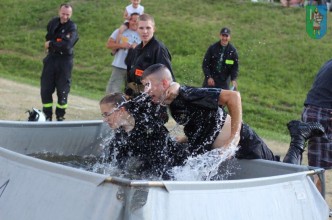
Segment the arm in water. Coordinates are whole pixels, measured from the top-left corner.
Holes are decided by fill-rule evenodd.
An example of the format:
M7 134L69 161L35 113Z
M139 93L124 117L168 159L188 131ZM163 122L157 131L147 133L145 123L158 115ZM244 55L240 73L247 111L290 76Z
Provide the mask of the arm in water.
M219 97L219 104L225 106L227 106L231 120L231 133L229 139L225 142L225 146L229 147L232 144L237 145L239 141L240 132L242 121L242 105L240 93L235 91L226 90L222 90Z
M227 106L231 120L230 121L230 128L229 137L225 138L226 137L222 137L220 138L225 140L223 141L222 142L222 146L220 147L229 147L233 145L237 146L239 142L240 138L240 132L242 121L242 105L240 93L235 91L226 90L222 90L219 96L218 103L223 106ZM172 82L168 89L166 91L166 97L164 102L168 103L175 99L179 94L179 92L180 84L176 82ZM225 129L229 128L226 124Z

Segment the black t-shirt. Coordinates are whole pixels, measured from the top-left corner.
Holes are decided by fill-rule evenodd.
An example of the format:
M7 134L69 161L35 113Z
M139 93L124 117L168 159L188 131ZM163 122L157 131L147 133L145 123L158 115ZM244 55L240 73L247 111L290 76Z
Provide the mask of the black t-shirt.
M224 124L227 114L218 106L218 101L221 89L215 88L197 88L182 86L181 85L178 97L171 103L170 108L171 114L176 122L184 126L184 132L188 139L191 153L196 154L200 154L212 149L212 145L214 142Z
M310 90L307 95L307 97L304 103L306 105L311 105L323 108L332 109L332 60L327 61L324 65L319 71L316 76L313 84L311 89Z

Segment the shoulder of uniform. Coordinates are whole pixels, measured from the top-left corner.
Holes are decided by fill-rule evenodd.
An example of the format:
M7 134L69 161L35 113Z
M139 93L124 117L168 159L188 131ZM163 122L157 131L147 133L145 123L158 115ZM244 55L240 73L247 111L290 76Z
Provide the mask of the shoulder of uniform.
M68 26L70 30L71 29L77 30L77 26L75 22L74 24L74 21L70 20L67 22L67 28Z
M59 23L60 22L60 18L58 17L53 17L49 22L49 24Z
M230 48L234 50L236 50L235 46L231 43L229 43Z

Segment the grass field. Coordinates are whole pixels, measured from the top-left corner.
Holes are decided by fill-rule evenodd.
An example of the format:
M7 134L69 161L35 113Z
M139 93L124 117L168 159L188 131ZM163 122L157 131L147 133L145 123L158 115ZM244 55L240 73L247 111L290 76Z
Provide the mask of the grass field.
M244 121L248 123L263 137L280 141L288 142L289 138L285 124L290 120L300 118L303 102L318 69L331 55L331 26L329 21L327 35L320 40L310 39L306 33L305 8L284 8L277 4L261 3L252 3L248 0L208 0L204 1L192 0L156 0L144 1L145 11L155 17L157 28L156 37L167 45L172 55L172 63L177 81L186 85L200 86L203 79L201 65L204 54L208 46L218 40L218 36L221 26L229 26L232 31L232 42L238 50L240 61L240 75L238 81L243 103ZM0 40L0 77L11 79L33 85L38 87L42 65L41 61L45 55L43 48L46 25L51 17L57 15L57 9L62 1L18 0L2 0L0 4L1 35ZM73 20L78 24L80 39L75 49L75 63L73 74L72 93L97 100L104 94L106 83L111 73L111 65L112 57L105 46L107 39L111 32L121 24L123 9L130 1L100 0L93 1L78 0L69 2L74 6Z

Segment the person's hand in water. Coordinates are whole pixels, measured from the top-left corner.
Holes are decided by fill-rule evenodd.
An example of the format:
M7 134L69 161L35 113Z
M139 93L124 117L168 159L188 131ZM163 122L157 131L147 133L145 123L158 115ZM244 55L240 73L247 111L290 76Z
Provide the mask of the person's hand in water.
M185 135L181 136L183 135L179 136L176 136L175 139L178 143L187 143L188 141L188 139Z
M229 160L234 158L237 150L238 150L238 144L240 139L240 135L237 133L235 136L235 137L227 139L221 148L222 150L219 152L222 157Z
M238 146L239 140L240 142L240 136L238 132L237 132L235 136L234 137L230 137L230 138L226 140L223 146L223 148L227 148L234 147Z

